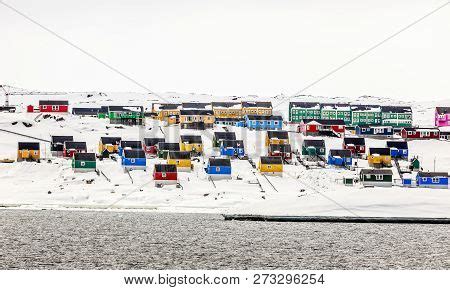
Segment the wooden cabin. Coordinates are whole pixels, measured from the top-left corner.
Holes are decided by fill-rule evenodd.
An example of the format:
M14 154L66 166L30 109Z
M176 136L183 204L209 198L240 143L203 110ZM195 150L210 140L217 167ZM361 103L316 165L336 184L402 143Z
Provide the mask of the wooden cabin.
M328 156L328 164L331 165L344 167L348 166L352 166L353 162L352 157L352 153L350 150L346 149L330 149Z
M69 102L66 100L39 100L39 111L42 113L67 113L68 111Z
M152 137L154 138L144 138L144 141L143 148L147 155L156 156L157 154L158 149L157 147L159 143L163 143L165 142L165 138L158 138Z
M361 136L375 138L392 138L394 134L394 130L392 126L379 126L361 125L357 125L359 126L355 126L355 131L356 135Z
M164 185L176 185L178 182L177 166L172 164L154 164L153 178L155 182L155 186L160 187Z
M76 172L87 172L96 171L96 157L95 153L74 153L72 160L72 167L75 173Z
M185 110L184 109L180 111L180 127L183 129L190 129L203 130L207 128L213 128L215 120L214 111L210 110L193 109Z
M346 126L344 120L340 119L319 119L315 120L311 119L303 119L297 129L297 131L307 136L322 136L339 137L344 134L345 134L345 130Z
M418 172L416 176L416 186L420 187L431 188L435 188L448 189L449 187L449 177L448 172Z
M226 158L209 158L207 166L205 169L206 172L211 179L231 179L231 163L230 159Z
M119 146L119 155L122 156L123 154L124 149L142 149L142 143L141 141L127 140L121 140Z
M179 123L179 119L181 107L181 104L169 103L152 103L151 111L154 115L155 117L154 118L158 120L163 121L168 125L176 124Z
M236 136L235 132L214 132L213 141L213 147L220 147L221 141L226 140L236 140Z
M244 123L243 118L220 118L216 117L215 120L215 124L221 126L229 126L244 127Z
M268 148L270 144L289 144L289 135L287 131L267 131L265 143L266 148L267 146Z
M178 171L190 171L194 168L193 167L191 160L190 152L182 151L169 151L167 155L167 164L177 165Z
M261 156L258 165L258 169L260 173L265 174L278 175L282 175L283 171L283 162L281 157L277 156Z
M107 157L111 154L118 154L119 152L119 146L121 141L121 137L111 137L107 136L105 137L101 137L99 143L98 150L100 155Z
M168 152L171 151L180 151L180 144L178 143L160 142L157 146L157 154L158 158L167 159Z
M272 104L271 102L251 101L242 101L241 105L242 107L242 115L248 115L267 116L272 116Z
M344 137L343 145L343 149L347 149L351 151L353 155L360 155L365 154L366 150L365 143L365 139L361 137Z
M243 140L222 140L220 143L220 153L222 156L235 157L243 157L245 156L245 152Z
M439 139L440 137L440 132L438 128L403 128L401 131L401 135L403 139L419 139L423 140L432 139Z
M198 135L181 135L180 138L180 151L185 151L193 153L195 155L201 154L203 152L203 148L202 137Z
M391 157L394 158L408 159L408 142L406 141L387 141L386 144L387 146L385 147L390 148L391 153Z
M325 160L326 151L325 142L323 139L306 139L303 141L302 148L302 156L308 160L314 161L318 161L317 159L321 160Z
M391 161L392 161L391 152L390 148L380 148L370 147L368 151L368 155L367 158L369 166L377 168L384 167L390 167L392 166Z
M360 181L364 187L391 187L393 183L393 174L391 169L379 169L370 168L366 169L361 169L360 174Z
M216 118L216 122L218 118L224 119L228 118L235 119L241 119L243 115L242 112L242 104L239 102L212 102L211 105L212 105L212 109Z
M123 152L121 160L122 167L126 170L146 170L146 155L144 151L145 150L139 149L124 149Z
M281 157L284 161L288 161L288 162L292 160L292 152L291 145L289 144L270 144L268 150L268 156L275 157Z
M283 120L282 116L274 116L254 115L246 115L245 117L244 124L248 129L253 130L281 130L283 125Z
M17 160L18 162L25 161L34 161L39 162L40 160L40 143L38 142L18 142L18 149Z
M64 156L63 151L64 153L64 142L69 141L73 141L73 136L51 136L51 142L50 146L51 148L51 152L52 156L58 157L62 157Z
M63 152L63 156L67 158L72 158L75 153L87 153L87 147L86 142L70 141L65 141L64 143Z
M109 118L110 124L119 124L131 126L138 125L144 125L145 123L144 109L143 106L133 106L107 106L107 117Z

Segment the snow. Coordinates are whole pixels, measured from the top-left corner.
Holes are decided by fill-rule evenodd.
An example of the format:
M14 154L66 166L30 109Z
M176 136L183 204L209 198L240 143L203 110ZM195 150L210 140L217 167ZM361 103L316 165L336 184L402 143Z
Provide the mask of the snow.
M37 102L37 96L13 96L10 102L19 106L18 113L0 113L0 128L48 140L51 135L73 135L75 141L86 141L89 152L96 152L100 136L118 136L125 140L141 140L145 137L160 137L164 134L168 142L178 142L181 135L202 135L205 157L193 162L195 169L191 172L179 172L179 180L182 188L171 186L156 188L152 177L153 165L164 161L155 158L147 160L147 171L131 171L129 176L123 170L119 162L108 159L97 161L97 168L111 180L95 173L74 173L71 167L71 161L60 158L51 157L49 143L40 142L43 160L39 163L0 163L0 206L27 208L123 210L149 210L159 212L187 212L308 215L407 216L438 217L450 217L450 189L405 188L397 186L390 188L365 188L358 184L354 186L344 186L343 177L356 177L358 172L332 167L307 169L300 165L284 165L283 176L263 176L245 160L232 160L232 180L210 181L203 168L208 156L220 156L218 150L212 147L213 131L225 131L221 125L204 131L181 129L177 126L164 127L160 122L147 118L145 128L109 124L108 119L101 119L60 114L65 119L60 121L35 113L26 113L25 105ZM425 171L450 171L450 142L435 140L414 140L408 142L410 157L417 155ZM67 95L71 106L124 104L151 107L151 103L163 101L150 94L126 93L93 94L89 99L82 93ZM265 145L266 131L251 131L244 128L228 127L228 130L235 132L238 140L244 140L245 149L250 158L257 162L259 157L268 154ZM0 131L0 159L16 159L17 141L32 141L24 137ZM415 122L429 126L434 120L434 104L413 103ZM218 101L231 101L230 98L169 93L162 96L174 102L188 102L193 100ZM295 132L295 125L286 125L293 151L300 151L304 136ZM342 138L308 137L308 139L325 139L326 149L342 149ZM366 147L385 147L386 140L366 138ZM287 117L287 103L276 109ZM358 167L367 167L367 161L359 158ZM394 166L393 171L397 184L400 177ZM400 161L401 167L405 167L408 162ZM22 123L31 123L32 127L27 127ZM314 97L322 102L326 98ZM272 101L275 105L275 100L269 98L264 100Z

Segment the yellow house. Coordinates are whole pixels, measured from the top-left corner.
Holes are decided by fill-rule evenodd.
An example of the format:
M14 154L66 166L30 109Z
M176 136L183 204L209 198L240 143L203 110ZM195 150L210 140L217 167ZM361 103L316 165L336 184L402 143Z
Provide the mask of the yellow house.
M390 150L390 148L369 148L369 152L367 158L369 166L376 167L390 167L392 166L391 162L392 160Z
M169 152L167 156L167 164L174 165L176 165L178 170L181 171L189 171L192 169L192 165L190 157L190 152L173 151L169 151Z
M272 144L276 145L289 144L289 135L287 131L267 131L266 139L265 143L266 147L270 147L268 146Z
M169 124L175 124L178 122L180 113L181 105L182 104L162 103L152 103L152 108L151 112L153 113L155 117L154 118L158 120L167 122Z
M181 128L186 129L197 129L202 130L206 128L211 128L214 126L215 118L213 110L193 110L195 109L187 110L180 110L180 124Z
M249 115L268 116L272 116L272 103L270 102L259 102L243 101L241 105L242 105L242 114L245 115Z
M18 151L17 160L18 162L26 160L27 161L39 161L40 159L40 143L38 142L19 142L18 145Z
M119 151L119 149L118 149L121 139L121 137L101 137L98 148L99 154L103 154L106 150L109 154L118 153Z
M241 103L237 102L212 102L212 109L216 118L242 118L243 114L242 113L242 107Z
M201 154L203 151L203 145L201 136L195 135L184 135L180 136L180 151L183 151L196 153Z
M282 175L283 169L283 165L282 158L279 156L275 156L271 157L267 156L261 156L258 165L258 170L263 174Z

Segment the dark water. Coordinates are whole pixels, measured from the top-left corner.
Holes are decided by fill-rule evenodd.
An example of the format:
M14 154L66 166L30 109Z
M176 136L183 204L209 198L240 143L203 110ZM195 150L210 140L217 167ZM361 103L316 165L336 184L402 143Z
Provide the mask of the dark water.
M224 221L220 216L214 215L131 213L108 212L0 210L0 269L227 269L301 269L450 269L450 225L340 224L310 223L275 223Z

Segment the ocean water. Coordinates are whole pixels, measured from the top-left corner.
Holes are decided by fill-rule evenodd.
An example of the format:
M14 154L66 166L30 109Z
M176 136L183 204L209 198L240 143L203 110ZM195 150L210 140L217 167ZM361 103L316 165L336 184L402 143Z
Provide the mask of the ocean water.
M199 214L166 214L139 212L79 211L10 210L0 210L0 269L297 269L301 268L314 269L450 269L450 225L378 224L300 223L289 223L226 221L219 215Z

